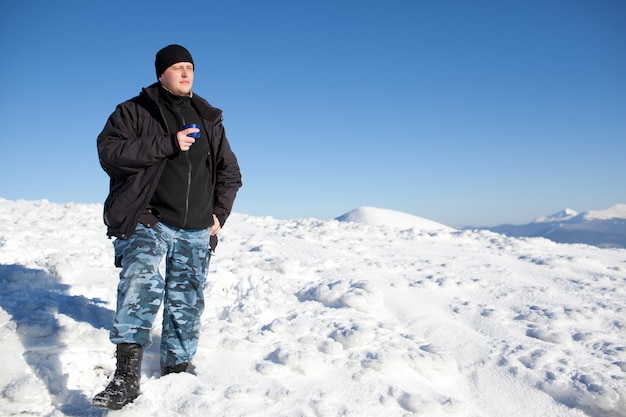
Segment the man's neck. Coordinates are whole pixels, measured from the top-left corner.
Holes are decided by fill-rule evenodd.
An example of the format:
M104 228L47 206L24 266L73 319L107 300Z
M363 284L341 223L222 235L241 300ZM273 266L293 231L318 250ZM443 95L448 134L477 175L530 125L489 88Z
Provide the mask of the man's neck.
M163 89L174 96L181 97L193 97L193 93L190 91L188 94L184 95L180 95L176 94L170 90L166 88L166 87L162 85L164 84L160 84Z

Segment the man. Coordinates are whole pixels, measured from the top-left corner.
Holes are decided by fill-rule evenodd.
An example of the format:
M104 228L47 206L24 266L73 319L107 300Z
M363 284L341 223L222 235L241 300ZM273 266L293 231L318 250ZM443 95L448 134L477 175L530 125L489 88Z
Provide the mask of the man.
M117 296L117 308L109 339L116 345L117 367L113 378L104 391L94 397L93 404L100 408L119 409L131 402L140 394L141 363L144 349L152 344L151 331L158 310L163 303L163 317L161 341L161 367L163 375L185 371L197 350L201 314L204 308L203 290L205 286L211 251L216 243L216 236L230 214L238 190L242 185L239 165L226 137L222 121L222 112L192 92L195 66L190 51L179 45L169 45L156 53L155 66L158 82L146 88L137 96L117 106L97 140L100 163L110 178L110 192L104 205L104 220L110 237L114 237L115 265L121 268ZM165 276L160 275L159 266L165 256ZM192 123L199 127L183 127Z

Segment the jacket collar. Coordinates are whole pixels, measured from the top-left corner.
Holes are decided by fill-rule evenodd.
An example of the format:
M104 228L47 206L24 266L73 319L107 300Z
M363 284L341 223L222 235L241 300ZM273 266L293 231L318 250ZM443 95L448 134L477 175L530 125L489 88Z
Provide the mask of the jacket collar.
M216 122L222 120L222 111L219 109L212 106L203 98L197 94L193 94L190 98L192 104L198 112L201 117L212 122ZM161 86L160 82L156 82L151 85L142 89L142 94L144 94L158 106L158 102L159 90ZM173 95L176 97L182 97L180 96Z

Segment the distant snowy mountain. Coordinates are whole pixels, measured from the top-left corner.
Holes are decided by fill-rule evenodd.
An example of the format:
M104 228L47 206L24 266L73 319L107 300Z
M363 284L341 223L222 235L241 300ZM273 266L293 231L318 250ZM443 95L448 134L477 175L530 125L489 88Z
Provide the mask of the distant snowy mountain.
M578 213L570 209L566 209L554 214L536 219L532 222L524 225L514 225L506 224L493 227L482 227L478 229L488 230L514 237L543 237L559 243L580 243L609 248L626 248L626 204L616 204L605 210L590 211Z
M545 217L541 217L534 220L533 223L542 223L558 221L565 221L570 219L578 215L578 212L575 211L568 208Z

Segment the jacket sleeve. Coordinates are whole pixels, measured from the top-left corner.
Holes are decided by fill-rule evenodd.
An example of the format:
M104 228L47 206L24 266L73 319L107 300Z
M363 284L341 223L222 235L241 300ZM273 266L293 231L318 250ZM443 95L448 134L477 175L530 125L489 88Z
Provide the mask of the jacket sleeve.
M231 212L238 189L242 186L242 177L237 159L231 148L226 136L221 120L214 127L218 140L218 146L215 160L216 166L216 171L213 212L220 221L221 226L223 226Z
M110 177L121 177L131 175L141 171L147 167L155 164L179 151L174 138L163 130L145 108L132 101L128 101L119 105L109 118L103 130L97 138L97 148L101 166Z

